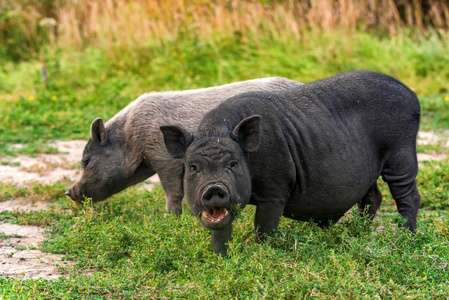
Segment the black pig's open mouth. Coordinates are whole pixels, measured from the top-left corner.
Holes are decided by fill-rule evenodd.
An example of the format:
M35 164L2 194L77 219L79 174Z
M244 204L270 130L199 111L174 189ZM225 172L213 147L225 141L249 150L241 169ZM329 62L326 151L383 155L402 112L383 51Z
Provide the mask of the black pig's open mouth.
M216 223L220 222L221 221L228 215L228 211L226 208L222 207L213 207L207 210L202 213L203 218L204 218L211 222Z

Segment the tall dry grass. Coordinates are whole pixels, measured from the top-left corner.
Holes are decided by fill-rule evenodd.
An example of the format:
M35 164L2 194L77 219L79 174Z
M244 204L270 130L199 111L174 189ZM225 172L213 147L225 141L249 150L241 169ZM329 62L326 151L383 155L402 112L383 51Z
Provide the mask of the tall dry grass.
M202 38L207 37L214 33L224 34L237 33L243 36L269 33L274 36L283 35L299 39L306 29L314 32L329 31L338 28L345 30L382 30L389 34L395 35L404 25L415 26L424 31L423 9L418 0L348 0L270 1L253 1L221 0L212 1L166 0L141 0L137 1L113 0L92 1L88 0L78 0L62 7L57 11L58 27L58 42L67 45L82 47L84 42L100 46L139 44L152 39L159 39L182 34ZM449 28L449 3L445 1L429 1L430 8L427 14L428 22L437 27ZM403 5L396 5L399 1Z
M30 51L37 49L42 42L63 46L82 48L88 45L107 48L117 46L141 45L148 42L183 36L190 38L209 38L214 34L224 35L237 34L245 38L262 34L280 38L294 38L299 40L305 31L320 32L333 30L337 28L341 30L373 30L381 34L398 35L405 26L413 26L424 32L428 26L449 29L449 3L445 0L282 0L264 0L240 1L234 0L139 0L135 1L121 0L58 0L44 4L36 0L5 0L8 5L2 4L17 14L21 14L23 21L13 28L7 24L11 19L0 17L0 31L11 30L19 31ZM55 19L56 23L42 22L45 18ZM9 35L4 31L0 38Z

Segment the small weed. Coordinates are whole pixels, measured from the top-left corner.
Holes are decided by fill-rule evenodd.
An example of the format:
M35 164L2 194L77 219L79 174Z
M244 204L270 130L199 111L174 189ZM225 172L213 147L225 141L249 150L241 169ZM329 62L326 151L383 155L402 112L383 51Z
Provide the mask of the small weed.
M4 183L0 183L0 202L13 199L22 199L26 198L27 201L35 202L40 201L47 202L55 199L60 197L65 199L64 191L66 186L60 182L56 182L49 185L38 183L31 183L29 188L24 187L20 187Z
M7 235L3 232L0 232L0 239L16 238L21 238L23 237L17 234L13 234Z
M432 95L420 98L421 108L423 112L421 123L421 130L434 130L438 132L447 131L449 128L449 101L445 101L444 95Z
M445 209L449 208L449 159L438 162L429 161L423 163L423 167L420 168L417 179L419 189L421 196L421 207L435 209Z
M446 147L446 146L439 143L440 144L432 145L418 145L417 148L417 152L420 153L424 153L434 155L445 154L449 154L449 147Z
M11 162L3 161L2 160L1 165L5 166L9 166L18 167L22 164L19 162Z

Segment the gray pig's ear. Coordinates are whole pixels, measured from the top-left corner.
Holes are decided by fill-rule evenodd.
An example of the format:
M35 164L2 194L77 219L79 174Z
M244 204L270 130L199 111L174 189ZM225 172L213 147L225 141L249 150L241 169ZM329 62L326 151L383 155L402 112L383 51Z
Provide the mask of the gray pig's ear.
M234 129L231 134L231 137L236 140L242 144L246 152L251 152L255 151L259 147L260 137L260 130L261 132L260 126L261 116L257 115L253 115L242 120Z
M91 137L93 141L100 143L101 146L105 146L107 142L107 136L104 124L102 118L97 118L92 122L91 127Z
M163 133L165 145L170 155L174 158L184 158L186 150L193 140L193 135L180 127L176 126L161 126L160 129Z

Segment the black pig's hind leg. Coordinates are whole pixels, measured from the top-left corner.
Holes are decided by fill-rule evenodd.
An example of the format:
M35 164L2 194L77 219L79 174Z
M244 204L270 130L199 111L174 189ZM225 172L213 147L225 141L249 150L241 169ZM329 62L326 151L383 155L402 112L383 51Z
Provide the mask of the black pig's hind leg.
M417 215L420 203L420 196L416 186L415 178L416 178L418 167L416 151L410 151L410 148L405 148L398 151L389 157L382 170L381 174L385 182L387 182L390 190L398 208L398 212L407 220L403 226L413 231L415 231L417 227Z
M362 215L366 216L367 215L370 220L373 220L376 215L377 211L379 208L382 201L382 196L377 184L377 180L370 188L368 191L358 204L359 211Z

